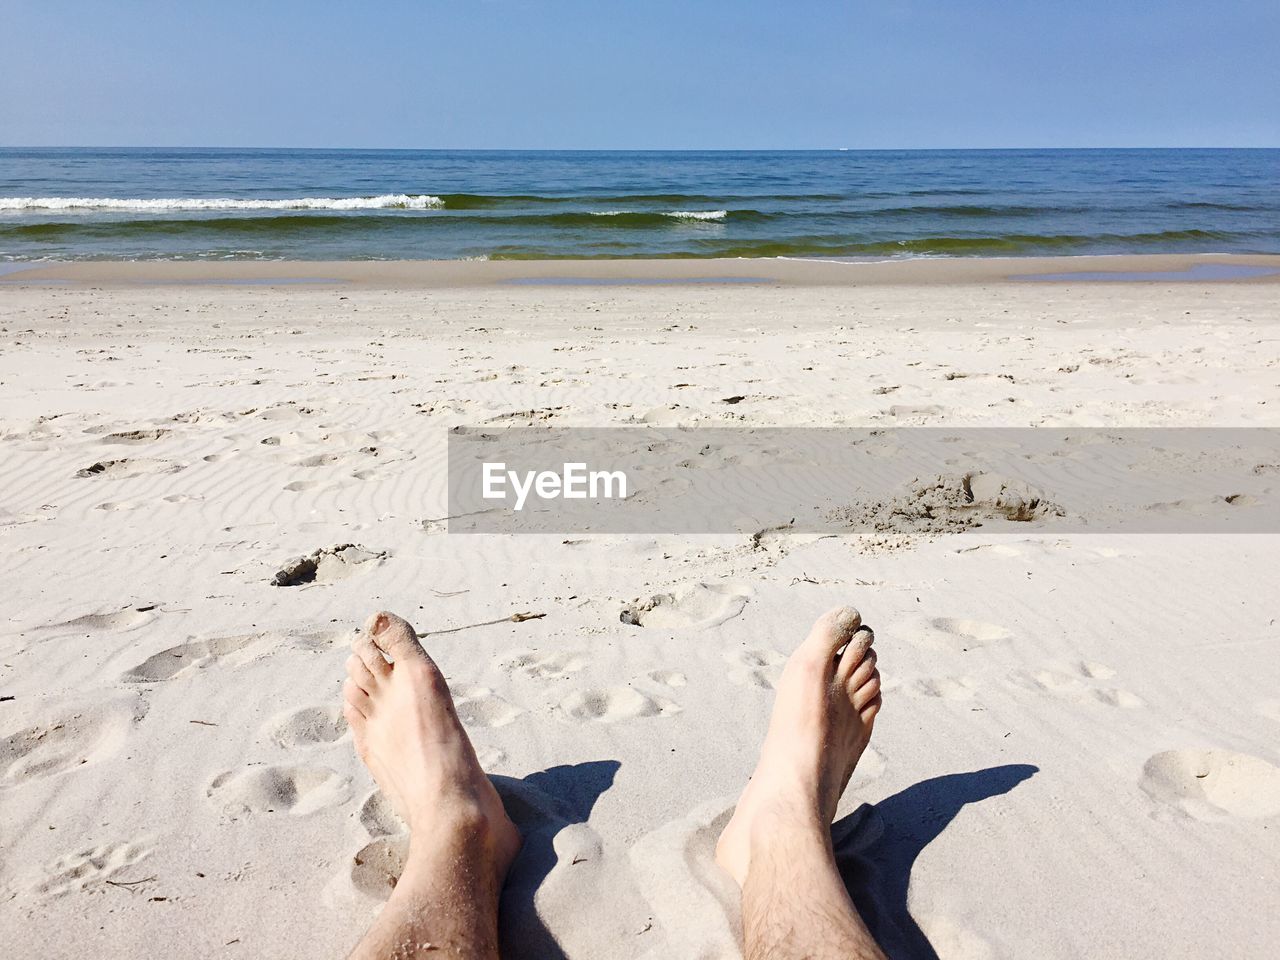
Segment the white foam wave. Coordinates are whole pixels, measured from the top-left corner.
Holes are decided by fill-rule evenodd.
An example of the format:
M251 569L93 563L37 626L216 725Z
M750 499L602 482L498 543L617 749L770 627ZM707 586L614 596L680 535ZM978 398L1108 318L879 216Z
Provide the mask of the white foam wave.
M727 216L727 210L717 210L713 211L673 211L666 214L668 216L679 219L684 219L706 221L724 220Z
M658 211L657 215L675 219L706 221L724 220L728 214L728 210L716 210L712 211ZM603 217L622 216L649 213L648 211L607 210L605 211L591 211L592 215Z
M390 194L370 197L262 199L240 198L159 198L149 199L127 198L39 197L0 197L0 211L16 212L41 210L60 211L122 211L145 212L186 211L305 210L331 210L398 209L415 210L438 209L444 207L444 201L439 197L427 195Z

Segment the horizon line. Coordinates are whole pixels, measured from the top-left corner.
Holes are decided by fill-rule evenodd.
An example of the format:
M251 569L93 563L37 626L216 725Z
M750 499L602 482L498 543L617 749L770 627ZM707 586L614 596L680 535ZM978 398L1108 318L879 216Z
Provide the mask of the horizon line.
M1267 146L1201 145L1016 146L844 147L451 147L307 146L160 144L0 144L0 150L252 150L260 151L375 152L573 153L823 153L962 152L1069 151L1148 150L1280 150L1280 144Z

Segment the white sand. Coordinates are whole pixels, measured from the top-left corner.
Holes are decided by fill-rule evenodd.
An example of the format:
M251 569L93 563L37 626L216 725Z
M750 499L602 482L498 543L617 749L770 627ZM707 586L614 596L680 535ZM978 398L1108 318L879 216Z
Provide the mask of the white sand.
M859 900L904 956L923 956L906 910L945 958L1275 957L1280 883L1280 540L1273 536L950 537L870 554L854 538L608 537L450 537L443 529L445 427L519 411L551 410L553 424L845 425L976 424L1280 426L1280 320L1274 283L1176 284L546 287L128 285L77 285L0 287L0 520L4 602L1 646L0 736L0 944L41 957L337 957L353 943L385 894L381 870L400 844L336 712L346 643L355 624L381 606L441 632L529 610L545 618L448 632L426 641L449 677L478 750L529 837L503 909L512 957L604 958L733 958L736 918L709 852L752 765L781 663L818 612L851 601L877 630L887 705L843 805L842 843ZM317 583L277 588L269 580L287 558L347 542L364 547L327 562ZM642 628L618 621L625 603L667 591L681 599L686 614Z

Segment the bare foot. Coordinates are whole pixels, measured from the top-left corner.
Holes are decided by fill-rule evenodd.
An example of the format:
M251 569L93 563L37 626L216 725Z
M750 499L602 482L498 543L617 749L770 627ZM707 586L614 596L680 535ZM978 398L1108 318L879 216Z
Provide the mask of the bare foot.
M425 859L451 863L464 856L487 875L497 891L521 845L520 834L506 814L498 794L479 765L472 745L458 718L444 677L420 644L413 628L398 616L381 611L371 617L353 643L354 653L347 659L343 712L352 730L357 752L410 830L410 863Z
M759 842L788 829L822 829L829 845L829 831L839 800L871 736L875 717L881 705L880 678L872 645L873 634L853 608L845 607L831 610L816 621L808 637L790 657L778 685L776 701L757 767L717 845L716 860L741 885L745 884L753 849Z

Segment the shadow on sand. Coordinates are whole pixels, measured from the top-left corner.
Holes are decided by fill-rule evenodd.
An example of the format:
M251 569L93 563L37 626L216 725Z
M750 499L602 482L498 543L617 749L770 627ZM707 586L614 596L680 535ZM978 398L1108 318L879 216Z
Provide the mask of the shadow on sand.
M490 777L502 798L508 814L522 832L523 846L507 880L502 899L502 956L542 960L564 960L565 954L540 919L535 906L535 894L559 862L553 844L555 836L567 826L586 823L596 802L612 785L620 765L618 761L608 760L558 766L518 779L500 776Z
M835 824L833 831L841 874L863 918L886 953L895 960L939 960L936 953L908 910L907 897L912 867L923 849L944 831L965 805L1005 794L1038 772L1039 767L1016 763L967 773L947 775L920 782L870 807L865 805Z
M914 785L872 806L864 805L833 825L837 859L847 888L879 944L893 960L938 960L937 954L909 912L907 896L912 868L923 849L944 831L964 806L1005 794L1039 771L1034 765L1018 764L932 778ZM559 766L520 779L492 776L508 812L524 835L524 845L508 879L502 902L503 956L545 960L565 960L565 954L540 919L534 905L535 895L559 862L553 838L567 826L586 823L599 797L612 786L620 763L611 760Z

